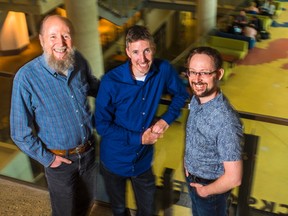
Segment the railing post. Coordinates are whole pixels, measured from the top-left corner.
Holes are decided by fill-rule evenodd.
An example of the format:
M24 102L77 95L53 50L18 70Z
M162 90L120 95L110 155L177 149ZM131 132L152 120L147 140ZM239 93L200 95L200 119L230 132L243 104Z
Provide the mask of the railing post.
M239 189L237 205L236 216L248 216L250 215L249 210L249 200L251 192L253 181L254 168L255 164L259 137L254 135L249 134L245 134L244 137L243 158L243 172L242 183Z
M174 170L170 168L165 168L163 175L163 192L162 196L163 204L164 216L172 216L173 214L173 208L172 210L174 196L172 195L174 194L173 189L173 180Z

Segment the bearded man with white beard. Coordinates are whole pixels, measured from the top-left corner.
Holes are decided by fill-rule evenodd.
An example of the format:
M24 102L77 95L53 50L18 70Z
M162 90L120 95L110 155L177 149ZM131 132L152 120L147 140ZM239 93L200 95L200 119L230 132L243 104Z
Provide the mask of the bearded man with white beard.
M73 46L73 25L67 18L56 15L49 15L43 19L40 29L39 39L43 50L43 54L24 65L17 73L13 82L12 100L10 117L11 137L17 146L26 154L40 163L45 167L45 174L51 199L52 215L86 215L93 198L93 191L96 162L95 157L95 140L93 134L93 123L87 96L96 97L98 90L99 80L93 76L87 61L82 56Z

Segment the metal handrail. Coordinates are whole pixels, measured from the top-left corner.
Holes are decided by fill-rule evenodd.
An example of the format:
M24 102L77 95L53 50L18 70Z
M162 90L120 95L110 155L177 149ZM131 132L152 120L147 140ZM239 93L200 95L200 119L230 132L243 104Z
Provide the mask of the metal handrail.
M239 113L240 117L245 119L258 121L268 123L276 124L281 125L288 126L288 119L279 117L265 115L254 113L242 111L236 111ZM10 72L8 72L0 71L0 77L3 77L14 78L15 74ZM168 99L161 98L163 99L160 100L160 104L167 105L168 105L172 102ZM189 107L188 106L188 102L187 102L184 107L185 108Z
M271 123L281 125L288 126L288 119L279 117L265 115L254 113L247 112L241 111L236 110L239 114L241 118L252 120L259 121L267 123ZM172 102L168 99L161 99L159 104L168 105ZM189 107L188 106L188 102L187 102L184 107L185 108Z
M8 72L0 71L0 77L5 77L12 78L16 75L14 73Z

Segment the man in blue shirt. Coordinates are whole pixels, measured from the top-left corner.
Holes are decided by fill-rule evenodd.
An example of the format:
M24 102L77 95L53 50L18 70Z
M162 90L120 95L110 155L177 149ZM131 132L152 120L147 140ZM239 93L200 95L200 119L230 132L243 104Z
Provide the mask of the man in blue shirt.
M186 99L188 99L188 94L176 71L167 61L153 58L155 51L155 45L153 39L146 27L136 25L131 27L128 31L126 37L126 52L129 58L127 62L110 71L102 78L99 93L96 99L96 109L95 116L97 132L101 135L100 152L100 168L103 175L114 215L125 215L125 193L127 179L131 180L135 196L138 211L137 215L149 216L153 214L153 206L155 187L155 178L151 166L153 155L153 146L159 138L161 138L171 123L178 117ZM158 107L159 102L163 93L170 93L172 96L172 100L167 112L162 115L160 119L155 119L155 115Z
M191 50L187 59L187 74L193 95L190 105L190 111L186 128L186 145L184 162L189 191L192 202L192 210L193 216L209 216L213 215L226 216L228 208L227 202L231 189L240 185L242 177L241 145L243 140L243 136L242 125L237 114L219 88L217 84L223 76L222 60L218 51L209 47L199 47Z
M56 15L46 16L41 25L39 37L43 50L43 54L23 66L16 74L13 85L10 121L12 139L21 150L44 166L50 194L52 209L52 215L66 216L73 215L85 215L93 198L93 178L95 171L95 155L93 135L93 122L87 99L87 95L96 96L99 84L99 80L92 76L87 62L73 46L73 28L71 22L66 18Z

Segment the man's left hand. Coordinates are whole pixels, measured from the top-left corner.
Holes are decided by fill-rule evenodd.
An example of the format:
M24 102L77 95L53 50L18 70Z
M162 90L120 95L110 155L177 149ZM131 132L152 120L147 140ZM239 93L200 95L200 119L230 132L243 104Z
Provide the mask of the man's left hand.
M151 127L152 131L152 133L160 134L164 134L164 133L169 127L168 123L165 120L161 119L159 120Z
M208 196L208 194L206 192L205 188L202 184L196 183L190 183L190 186L195 188L197 192L197 193L199 196L204 198Z

